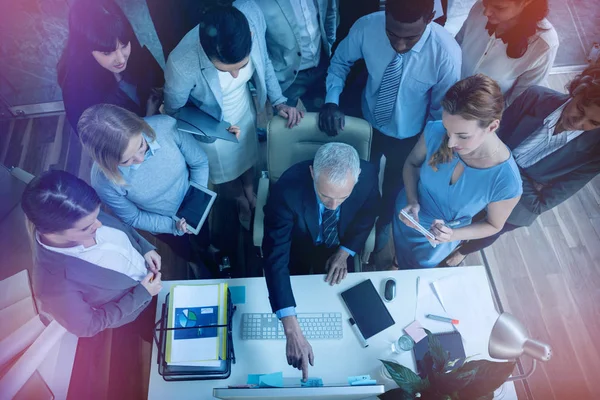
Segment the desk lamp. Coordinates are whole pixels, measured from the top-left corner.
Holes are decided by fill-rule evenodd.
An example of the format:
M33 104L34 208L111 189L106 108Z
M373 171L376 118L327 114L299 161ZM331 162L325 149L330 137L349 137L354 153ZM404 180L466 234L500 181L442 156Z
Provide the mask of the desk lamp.
M528 333L525 327L512 315L505 312L500 315L493 327L490 337L488 348L489 355L494 358L507 360L510 359L515 359L524 354L528 355L533 358L533 363L529 372L523 375L511 376L507 381L512 381L525 379L531 376L535 370L537 361L547 361L551 358L552 352L550 345L528 338Z

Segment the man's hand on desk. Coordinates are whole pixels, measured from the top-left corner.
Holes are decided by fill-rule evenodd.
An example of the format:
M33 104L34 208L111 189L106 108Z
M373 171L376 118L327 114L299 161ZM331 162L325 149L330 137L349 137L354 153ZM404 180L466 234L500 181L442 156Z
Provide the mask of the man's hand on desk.
M348 273L347 268L347 258L351 255L340 247L326 262L326 267L327 275L325 279L326 282L330 283L330 285L338 284L346 277Z
M314 354L311 346L304 336L298 323L296 316L289 316L281 319L286 337L286 354L288 364L302 371L302 377L303 381L306 381L308 377L308 364L314 367Z

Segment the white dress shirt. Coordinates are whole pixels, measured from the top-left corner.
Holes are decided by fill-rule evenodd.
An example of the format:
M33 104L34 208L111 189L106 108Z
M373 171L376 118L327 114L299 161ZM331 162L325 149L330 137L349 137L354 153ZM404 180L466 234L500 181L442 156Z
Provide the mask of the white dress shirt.
M533 85L543 85L554 62L559 44L557 33L548 20L544 19L539 22L536 34L529 38L527 50L523 56L516 59L508 57L506 53L507 45L494 34L490 36L485 28L488 22L487 17L483 14L484 8L482 2L478 1L472 8L456 38L462 50L462 62L461 79L478 73L482 73L497 81L504 95L507 106L511 104L524 90Z
M51 251L74 257L102 267L124 274L137 281L141 281L148 273L144 257L133 247L127 235L120 230L105 226L101 226L96 232L96 244L87 248L82 245L68 248L60 248L48 246L41 242L38 235L37 240L42 246Z
M556 126L560 118L562 111L571 100L570 99L544 119L544 123L541 127L525 140L512 152L516 162L522 168L527 168L531 166L547 156L563 147L568 143L583 133L584 131L580 130L574 131L564 131L558 134L554 134Z
M318 10L314 0L293 0L293 9L298 25L300 35L299 39L299 43L302 56L301 57L300 70L303 70L315 67L319 64L321 52L321 35L320 31Z

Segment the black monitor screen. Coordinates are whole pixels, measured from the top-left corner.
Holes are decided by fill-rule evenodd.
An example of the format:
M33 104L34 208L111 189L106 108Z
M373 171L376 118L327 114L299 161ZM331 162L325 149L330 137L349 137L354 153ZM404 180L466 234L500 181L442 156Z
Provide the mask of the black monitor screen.
M185 219L187 224L194 228L198 227L206 210L210 203L212 196L209 194L193 186L190 186L182 202L176 215L177 217Z

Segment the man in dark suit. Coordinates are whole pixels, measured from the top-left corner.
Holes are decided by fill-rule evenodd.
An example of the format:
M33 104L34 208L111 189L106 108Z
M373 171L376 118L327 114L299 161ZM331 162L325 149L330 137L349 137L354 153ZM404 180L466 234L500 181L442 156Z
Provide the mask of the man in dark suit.
M301 162L289 168L271 189L269 198L265 208L265 235L263 245L265 256L265 275L272 309L282 321L287 339L286 353L289 364L303 371L303 380L308 376L308 363L313 364L312 348L303 335L296 319L295 302L291 287L290 274L327 273L325 280L332 285L341 282L352 268L352 258L362 249L375 221L380 200L377 172L374 166L360 159L356 150L347 144L329 143L320 147L313 161Z
M575 194L600 172L600 66L591 66L584 71L569 84L569 94L565 95L543 87L535 86L528 89L516 99L504 113L498 135L511 150L520 169L523 183L523 193L519 202L509 217L504 227L498 234L482 239L467 242L446 261L447 265L457 265L469 254L489 246L502 234L522 226L530 226L540 214L555 207Z

